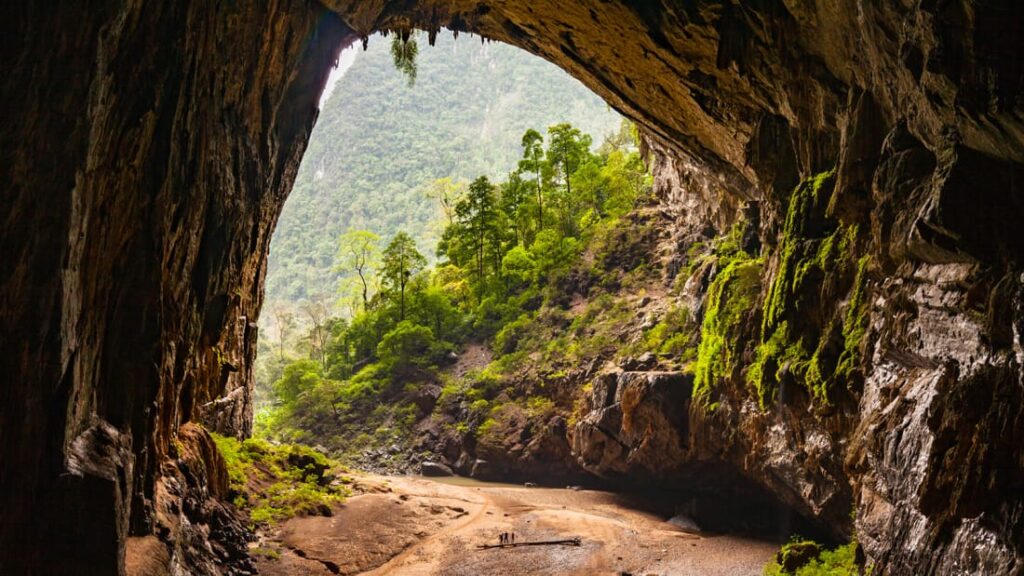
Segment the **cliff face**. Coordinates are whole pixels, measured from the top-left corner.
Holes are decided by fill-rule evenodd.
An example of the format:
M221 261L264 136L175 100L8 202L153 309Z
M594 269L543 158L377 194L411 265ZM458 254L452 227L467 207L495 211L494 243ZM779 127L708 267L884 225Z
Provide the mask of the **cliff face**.
M122 570L126 537L157 533L161 493L158 486L180 424L201 420L223 432L245 434L251 429L250 385L264 263L273 223L288 192L316 112L315 103L331 63L350 32L337 18L303 0L262 3L102 3L89 7L30 2L5 5L3 12L2 132L0 139L3 170L0 282L0 373L4 374L0 405L0 552L6 573L114 574Z
M706 315L744 289L753 305L721 327L729 345L700 404L692 402L685 419L665 409L681 398L653 403L700 448L679 452L676 473L692 461L726 462L809 515L836 522L855 503L857 533L878 573L1019 573L1024 567L1024 449L1013 439L1024 431L1024 299L1022 279L1024 197L1015 186L1024 179L1022 4L1011 0L811 3L791 0L655 2L328 1L279 0L268 3L103 3L89 8L23 1L3 7L0 158L5 186L0 192L0 368L5 378L0 406L0 551L9 572L122 572L126 538L156 534L170 447L182 424L195 420L237 435L248 432L251 363L268 237L294 177L328 67L342 45L380 29L451 27L517 45L564 67L643 127L655 152L664 189L676 201L680 239L721 235L745 211L765 252L731 276L709 264L689 292ZM777 333L780 345L803 341L812 357L789 357L768 345ZM658 388L630 380L627 413ZM183 555L173 535L160 531L169 554ZM651 469L651 462L633 458L619 468ZM611 408L615 396L593 399L595 410ZM834 167L834 174L797 185Z

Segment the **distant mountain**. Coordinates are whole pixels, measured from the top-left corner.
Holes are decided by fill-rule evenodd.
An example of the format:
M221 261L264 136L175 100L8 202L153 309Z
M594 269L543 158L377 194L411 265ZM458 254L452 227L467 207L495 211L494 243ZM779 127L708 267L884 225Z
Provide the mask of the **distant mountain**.
M447 177L470 179L483 174L499 179L514 168L521 154L520 139L527 128L543 129L566 120L591 134L596 142L619 127L620 117L595 95L556 66L510 46L463 37L458 42L445 35L432 48L420 37L417 81L410 87L405 77L393 67L389 39L375 37L338 82L324 104L293 189L280 218L272 243L266 283L267 302L300 301L316 293L334 294L338 279L332 268L339 235L351 227L370 230L380 235L385 243L398 230L405 230L417 241L422 253L432 256L438 233L439 207L425 195L424 188L436 178Z

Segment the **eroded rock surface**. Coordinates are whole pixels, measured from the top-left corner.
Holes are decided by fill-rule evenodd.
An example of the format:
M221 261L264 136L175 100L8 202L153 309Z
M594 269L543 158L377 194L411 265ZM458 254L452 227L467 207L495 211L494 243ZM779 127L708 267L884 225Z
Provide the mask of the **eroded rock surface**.
M729 335L735 362L711 392L712 412L672 412L661 387L638 386L620 420L597 398L591 431L620 444L625 461L597 450L586 465L602 470L667 474L662 462L646 457L644 440L680 453L671 479L696 457L730 465L803 512L852 533L839 519L856 503L856 529L877 574L1017 574L1024 568L1023 448L1012 440L1022 432L1024 307L1022 299L1024 140L1023 4L1013 0L881 2L693 2L424 0L419 2L279 0L267 3L104 3L88 7L27 1L0 8L2 35L0 242L0 463L0 549L6 573L122 573L129 535L169 562L179 553L173 539L158 529L159 488L181 424L201 420L222 431L245 435L251 418L250 387L263 268L272 228L295 174L329 65L343 44L381 29L449 27L517 45L559 64L643 126L664 193L674 199L680 239L720 236L744 213L753 226L743 243L759 250L757 303ZM786 323L830 368L842 363L848 314L867 301L870 310L856 365L845 364L843 387L806 388L785 364L766 370L780 375L775 403L763 407L746 382L765 328ZM837 230L850 234L844 253L860 265L796 278L788 255L819 252ZM834 180L820 198L817 191L790 222L798 182L835 166ZM695 310L703 309L719 269L707 264L686 288ZM663 421L678 427L678 439L634 425Z

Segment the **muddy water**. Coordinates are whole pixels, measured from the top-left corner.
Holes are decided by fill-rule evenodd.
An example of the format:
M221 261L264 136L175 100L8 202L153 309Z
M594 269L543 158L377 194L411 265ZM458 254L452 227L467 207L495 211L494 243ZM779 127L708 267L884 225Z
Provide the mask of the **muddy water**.
M420 479L448 485L469 488L495 489L504 488L525 488L524 484L518 484L488 481L484 481L467 477L457 476L451 476L447 477L436 477L432 478L420 477Z

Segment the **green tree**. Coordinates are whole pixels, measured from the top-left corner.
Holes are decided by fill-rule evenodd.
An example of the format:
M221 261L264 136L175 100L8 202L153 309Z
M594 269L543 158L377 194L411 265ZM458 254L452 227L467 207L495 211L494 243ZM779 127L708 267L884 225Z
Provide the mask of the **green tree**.
M377 354L382 364L388 368L394 375L407 375L413 367L421 366L429 360L436 342L432 330L428 327L416 324L409 321L402 321L382 338L378 346Z
M590 158L590 147L593 139L588 135L582 134L580 130L567 123L561 123L548 128L549 144L546 154L547 160L554 172L554 177L564 185L564 194L560 195L560 205L563 233L567 235L574 235L576 231L576 214L579 201L573 196L571 183L573 174Z
M405 231L397 233L384 251L382 271L383 283L386 289L393 294L397 291L400 311L399 316L400 321L405 319L406 288L414 274L426 267L426 260L416 247L415 242Z
M530 189L531 185L523 180L519 172L512 172L509 176L507 181L500 186L500 194L499 209L505 216L516 245L528 245L530 218L528 211Z
M328 324L331 312L328 296L324 294L316 294L300 304L300 308L309 322L309 331L308 335L311 357L320 362L322 369L327 370L327 348L329 335Z
M486 267L490 245L498 241L496 225L497 209L494 186L484 175L471 182L467 195L456 207L459 228L464 238L463 244L471 248L474 261L474 268L477 278L478 286L482 287L486 279Z
M571 176L588 157L592 139L589 135L582 134L580 130L567 123L560 123L548 128L548 133L550 141L546 154L548 163L556 169L558 177L562 180L567 196L571 196Z
M537 229L540 230L544 228L542 174L545 163L542 134L533 129L528 129L522 138L523 156L519 163L519 171L534 174L534 189L537 208Z
M316 361L309 359L301 359L287 365L281 378L275 382L273 386L275 395L280 402L287 407L294 406L301 394L311 389L318 384L321 378L320 365Z
M277 332L278 348L278 359L282 364L285 360L285 351L288 337L291 332L296 326L295 315L290 304L284 302L277 302L272 311L272 315L274 319L274 326Z
M437 201L447 221L447 225L450 226L454 224L455 212L455 208L459 201L465 196L466 190L466 183L462 180L456 182L449 177L434 180L426 192L428 197Z
M361 285L362 295L362 302L364 309L369 305L370 275L379 262L379 247L380 237L373 233L365 230L350 229L340 237L335 271L345 273L355 272L358 276Z

